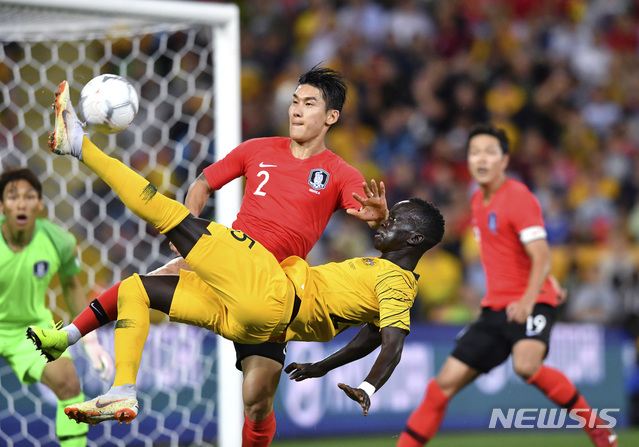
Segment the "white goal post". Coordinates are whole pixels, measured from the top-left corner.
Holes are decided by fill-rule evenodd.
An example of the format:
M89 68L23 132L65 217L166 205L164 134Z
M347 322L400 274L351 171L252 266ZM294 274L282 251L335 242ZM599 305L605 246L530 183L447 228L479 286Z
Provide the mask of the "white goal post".
M127 18L153 21L157 23L176 23L195 24L212 28L212 67L214 81L210 99L213 106L213 121L212 138L215 149L215 160L219 159L241 142L240 61L240 17L238 5L228 3L211 3L180 1L138 0L110 0L106 2L98 2L83 0L0 0L0 5L24 9L23 15L29 16L30 11L51 10L93 14L99 17L117 16ZM218 446L223 447L239 447L241 443L241 432L243 420L241 394L241 375L234 369L235 355L231 342L217 338L217 408ZM229 227L240 208L242 183L238 179L215 194L215 220ZM11 23L0 23L0 34L3 44L23 38L30 30L24 22L16 21L14 30ZM64 19L48 23L56 34L48 39L59 41L67 39ZM0 147L2 159L24 160L24 156L14 155L6 159L3 154L21 150L11 136L5 148ZM33 131L38 134L31 140L33 146L42 145L42 131ZM132 144L141 143L141 138L137 135L128 137ZM42 23L35 23L32 30L36 35L42 28ZM10 100L11 93L3 89L5 106ZM74 35L82 34L82 24L74 26ZM33 71L45 71L51 68L34 66ZM49 169L51 161L45 160L39 163ZM78 171L77 164L69 164L73 173ZM159 129L160 139L165 137L166 129ZM159 91L163 91L165 87L162 82L157 82ZM96 61L97 69L104 65L104 61ZM36 83L32 89L36 91L43 86ZM187 80L185 89L191 89L191 81ZM49 214L55 215L55 208L49 207ZM56 84L63 79L56 79L49 82ZM52 124L49 118L44 118L44 123ZM53 90L47 92L53 101ZM115 142L114 137L108 137L111 144ZM60 189L66 191L67 185L61 185ZM0 102L0 114L4 106ZM154 160L155 155L150 158L149 164ZM77 98L72 91L72 99ZM71 207L80 206L72 203ZM133 248L125 247L127 251ZM183 185L184 190L188 183Z

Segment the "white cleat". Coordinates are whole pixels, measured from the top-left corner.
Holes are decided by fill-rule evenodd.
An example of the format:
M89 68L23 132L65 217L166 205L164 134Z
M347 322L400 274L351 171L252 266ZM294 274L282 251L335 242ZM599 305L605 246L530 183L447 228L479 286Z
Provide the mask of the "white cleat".
M117 420L120 424L124 422L128 425L138 415L139 406L136 397L122 396L107 394L82 403L73 404L66 407L64 411L69 418L76 421L94 425L103 421L112 420Z
M79 119L70 101L69 89L67 81L64 81L59 84L53 108L55 109L55 119L54 132L49 134L48 146L51 151L59 155L72 155L82 161L82 142L84 134L83 128L83 124Z

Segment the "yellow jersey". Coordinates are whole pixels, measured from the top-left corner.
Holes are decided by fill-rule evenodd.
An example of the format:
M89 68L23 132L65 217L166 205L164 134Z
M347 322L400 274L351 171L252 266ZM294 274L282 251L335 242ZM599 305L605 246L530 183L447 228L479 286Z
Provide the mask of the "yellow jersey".
M337 263L330 263L315 267L311 267L301 258L293 256L282 261L281 266L295 287L297 295L301 300L299 312L286 331L285 341L328 341L347 328L368 323L372 323L380 328L395 327L410 331L410 311L417 293L417 277L413 272L406 270L387 260L379 258L355 258Z

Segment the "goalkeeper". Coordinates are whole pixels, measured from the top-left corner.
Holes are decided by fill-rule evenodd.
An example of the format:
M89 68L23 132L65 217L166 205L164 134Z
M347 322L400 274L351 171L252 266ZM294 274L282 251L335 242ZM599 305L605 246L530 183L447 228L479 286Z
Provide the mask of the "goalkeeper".
M267 341L326 341L350 326L365 325L356 338L361 349L353 351L349 358L341 357L330 366L336 367L367 355L381 344L381 351L365 381L357 388L339 384L349 397L360 403L366 416L370 405L370 396L389 378L400 359L404 340L410 329L409 312L416 294L417 278L412 271L424 252L441 241L444 231L444 220L437 208L421 199L412 199L395 204L375 235L375 247L382 252L381 258L357 258L344 262L311 267L299 257L289 257L281 263L260 244L241 232L193 216L185 206L158 193L156 188L123 164L100 151L81 131L81 126L68 102L68 90L64 82L56 101L57 117L66 116L65 124L58 122L50 140L51 151L60 154L71 154L82 161L108 184L131 210L167 236L194 271L181 271L180 275L152 276L134 275L121 283L118 298L118 320L115 331L116 375L113 387L104 395L84 403L67 407L65 411L71 419L92 424L107 420L130 422L138 413L135 384L143 347L149 328L149 307L166 312L172 320L205 327L231 340L243 343L259 343Z
M0 177L0 227L2 234L0 247L0 356L5 359L23 384L42 383L51 389L59 400L56 415L56 434L62 447L86 446L87 428L75 424L64 415L64 408L70 404L81 402L84 398L71 356L68 352L49 364L34 351L32 345L24 336L24 327L30 325L47 325L52 319L52 313L46 306L45 299L48 287L53 277L58 274L67 306L71 314L75 315L88 304L83 288L77 276L81 270L74 237L50 221L37 217L44 208L41 183L35 174L27 168L5 170ZM84 343L94 366L103 371L103 378L111 380L114 365L110 357L98 343L96 335L92 334Z

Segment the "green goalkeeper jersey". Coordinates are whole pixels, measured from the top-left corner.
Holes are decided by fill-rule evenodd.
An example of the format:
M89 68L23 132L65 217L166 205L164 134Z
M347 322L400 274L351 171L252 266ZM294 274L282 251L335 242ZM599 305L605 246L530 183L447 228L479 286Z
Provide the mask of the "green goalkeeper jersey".
M33 238L23 251L16 253L9 249L4 238L0 236L0 327L26 326L36 321L51 319L51 313L46 304L46 294L51 280L57 272L62 279L78 274L81 270L74 236L48 220L38 218L36 222ZM3 215L0 219L0 227L5 219Z

